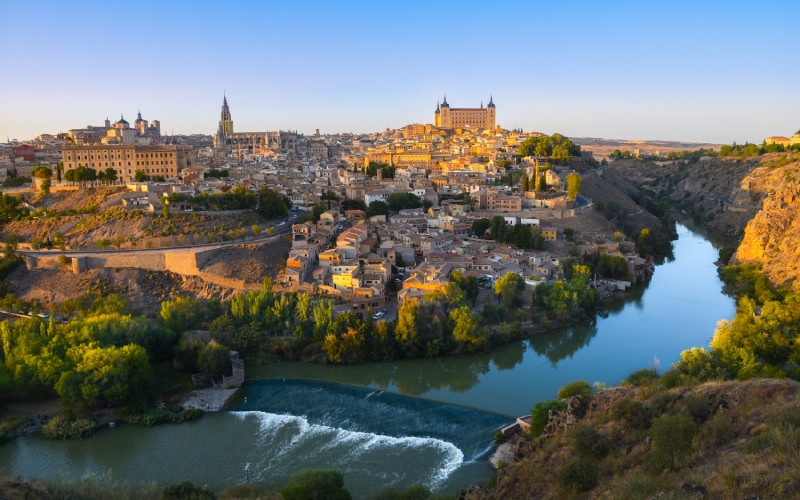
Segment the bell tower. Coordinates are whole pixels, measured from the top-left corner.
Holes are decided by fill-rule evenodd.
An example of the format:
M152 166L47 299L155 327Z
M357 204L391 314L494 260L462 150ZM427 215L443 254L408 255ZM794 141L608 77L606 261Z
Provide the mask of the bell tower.
M215 145L220 146L226 143L229 135L233 133L233 123L225 94L224 94L217 134L215 136Z

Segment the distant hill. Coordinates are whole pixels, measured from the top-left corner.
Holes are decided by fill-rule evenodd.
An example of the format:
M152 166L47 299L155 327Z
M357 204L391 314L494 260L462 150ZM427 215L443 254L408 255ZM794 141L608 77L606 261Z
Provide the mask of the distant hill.
M578 138L572 137L573 142L581 146L582 150L592 152L596 158L600 158L608 156L612 151L616 149L633 152L638 149L643 154L648 155L654 155L658 152L663 156L672 151L679 151L703 149L710 149L719 150L722 144L658 140L639 140L617 139L593 138Z

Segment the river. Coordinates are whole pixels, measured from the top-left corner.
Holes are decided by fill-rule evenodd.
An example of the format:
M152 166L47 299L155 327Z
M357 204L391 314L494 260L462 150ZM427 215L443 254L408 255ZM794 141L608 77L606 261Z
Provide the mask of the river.
M248 370L249 382L232 403L232 411L211 414L196 422L148 428L121 426L84 441L56 442L29 435L0 446L0 473L52 479L60 475L76 479L88 473L128 482L155 482L161 485L188 480L217 489L251 480L278 491L293 473L304 468L334 467L344 471L346 486L357 499L384 487L406 487L417 482L439 491L451 491L492 474L487 461L495 431L514 417L528 413L535 402L553 398L559 387L578 378L613 386L636 369L655 365L663 370L678 359L681 351L693 346L707 346L717 321L734 316L735 302L723 294L714 264L718 254L709 241L679 225L673 261L659 266L648 284L624 295L608 306L608 315L498 348L489 353L445 357L433 360L415 360L342 366L278 363Z

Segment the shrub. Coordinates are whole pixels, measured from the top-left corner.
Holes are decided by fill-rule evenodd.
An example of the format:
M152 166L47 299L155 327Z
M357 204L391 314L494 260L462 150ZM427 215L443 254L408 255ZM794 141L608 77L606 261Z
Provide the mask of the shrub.
M96 427L96 421L84 418L74 419L69 419L61 416L57 416L50 419L42 428L42 435L47 438L52 439L80 439L92 434Z
M700 443L705 449L721 446L727 444L733 439L735 434L733 426L730 420L724 415L718 413L715 417L708 421L703 427L700 437Z
M659 379L659 377L655 370L649 368L645 368L636 371L630 374L625 382L627 382L627 384L639 387L648 385L653 382Z
M217 498L221 500L226 499L235 500L246 499L257 499L272 498L269 491L261 486L253 484L243 484L226 488L217 494ZM273 496L277 497L277 494L272 493Z
M571 432L570 436L575 453L580 457L600 460L609 454L611 448L610 443L607 437L592 427L584 425L580 425Z
M126 423L134 425L140 425L148 427L168 423L181 423L198 419L204 414L203 410L192 408L187 409L177 408L158 408L139 413L132 412L121 415L120 420Z
M197 486L187 480L178 484L171 485L164 488L163 493L163 500L212 500L216 498L213 492L210 491L203 487Z
M579 492L585 492L594 488L598 482L598 473L597 468L591 461L581 458L568 462L561 470L558 475L558 483L565 488L572 489Z
M66 255L62 254L58 256L58 263L62 266L66 266L70 264L70 259Z
M22 417L16 416L8 416L0 420L0 443L13 438L16 434L17 430L26 422Z
M711 414L711 408L707 399L698 395L691 394L684 397L683 402L690 415L698 422L705 422Z
M285 500L303 500L315 498L335 500L347 500L351 499L351 495L344 487L343 475L340 471L332 469L324 469L322 470L305 470L294 474L285 487L281 490L281 494Z
M370 498L374 500L425 500L431 497L431 493L429 489L420 484L415 484L404 490L388 489L379 492Z
M666 414L654 419L650 435L653 439L653 451L656 458L666 467L673 471L680 464L680 460L691 451L694 437L698 430L698 426L689 415L682 414L670 415Z
M675 399L675 395L670 391L662 391L652 396L650 400L652 412L654 414L661 414L665 412L669 404Z
M558 390L557 399L561 400L575 396L590 396L592 393L592 388L588 381L580 380L565 385Z
M531 415L532 418L530 430L531 435L535 437L540 435L544 430L548 422L550 410L560 411L566 409L567 405L561 401L555 400L551 400L537 403L532 410Z
M640 402L629 399L623 399L616 404L613 411L613 416L618 419L623 420L628 427L634 429L645 429L650 427L651 419L651 410Z

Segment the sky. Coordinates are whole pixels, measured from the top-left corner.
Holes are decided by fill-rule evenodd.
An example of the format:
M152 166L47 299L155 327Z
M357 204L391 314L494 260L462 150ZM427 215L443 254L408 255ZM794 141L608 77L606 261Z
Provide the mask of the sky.
M0 11L0 45L3 63L0 72L0 143L8 137L22 140L119 119L122 114L132 124L138 109L145 120L160 119L163 134L215 133L224 92L227 96L236 131L298 130L305 133L374 132L415 123L431 123L436 105L445 93L451 107L476 107L493 95L500 126L569 136L727 143L759 142L771 135L790 136L800 128L800 0L606 1L434 2L426 1L220 2L188 1L152 2L65 2L5 0Z

